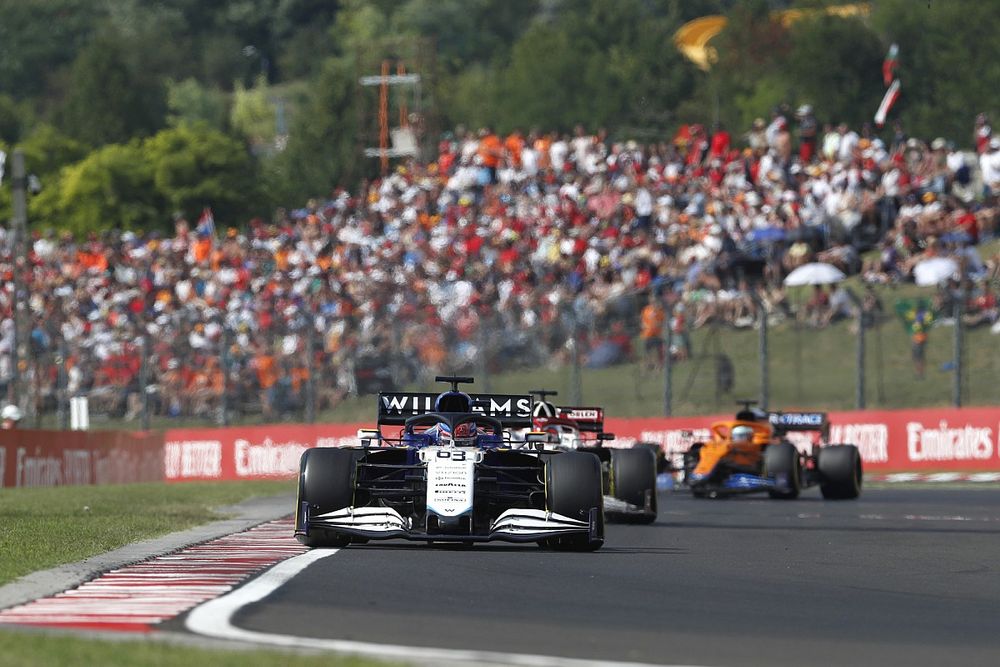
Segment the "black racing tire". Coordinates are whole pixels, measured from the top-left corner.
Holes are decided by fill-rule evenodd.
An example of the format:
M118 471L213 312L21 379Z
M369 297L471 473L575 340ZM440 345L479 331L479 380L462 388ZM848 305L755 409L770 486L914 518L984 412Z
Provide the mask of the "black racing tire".
M817 467L820 478L820 485L822 496L826 499L855 499L859 497L862 489L863 477L863 470L862 461L858 448L854 445L831 445L820 448L817 454Z
M787 481L787 486L782 489L775 489L769 490L770 497L777 499L794 499L798 497L802 486L801 481L802 477L800 455L795 446L788 442L782 442L766 446L763 453L764 475L771 476Z
M300 460L300 466L297 510L303 502L308 503L312 514L319 514L337 510L351 505L353 501L356 464L362 453L354 450L339 448L314 448L305 451ZM311 547L339 548L348 546L353 540L351 536L313 528L304 535L297 535L297 539L306 546ZM297 511L296 519L297 525L301 518L301 511Z
M588 535L572 535L548 538L539 542L540 546L561 551L597 551L604 543L604 524L601 462L596 455L584 452L569 451L546 458L546 506L549 511L578 520L589 521L591 516L596 513L596 534L593 539Z
M657 443L653 442L639 442L634 445L635 448L645 448L650 450L654 455L656 463L656 471L657 475L667 472L669 465L663 447Z
M651 497L652 514L628 515L621 518L627 522L647 524L656 521L657 506L656 483L656 459L653 451L645 447L630 449L611 449L610 470L613 497L639 507L645 507L647 494Z

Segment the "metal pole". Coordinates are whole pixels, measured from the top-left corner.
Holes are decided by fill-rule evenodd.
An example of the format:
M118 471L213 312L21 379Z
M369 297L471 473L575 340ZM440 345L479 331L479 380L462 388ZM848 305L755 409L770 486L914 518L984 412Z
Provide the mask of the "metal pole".
M140 378L139 387L141 394L141 402L142 408L141 417L142 429L148 431L150 428L149 382L150 376L149 349L150 343L148 334L144 334L141 338L140 352L141 356L140 361Z
M223 426L229 426L230 422L229 405L230 379L231 366L230 351L230 329L224 325L221 339L220 362L223 382L222 391L220 399L220 420Z
M580 324L578 314L574 307L572 322L572 356L573 364L572 399L574 404L578 405L582 403L582 384L580 354L580 345L579 334Z
M307 376L306 381L305 412L305 416L307 423L315 423L317 410L315 369L315 340L317 331L315 314L309 320L307 337L306 342L306 366Z
M27 265L27 234L26 171L23 151L16 149L13 154L12 173L13 212L12 226L13 236L11 247L12 261L14 272L14 342L12 371L13 403L24 406L26 397L23 390L20 366L22 358L27 361L27 346L28 337L26 332L27 298L24 275Z
M769 407L769 379L768 375L769 361L767 335L768 331L767 318L767 314L762 300L759 295L755 295L755 300L758 306L759 322L759 351L760 373L760 387L759 404L762 410L767 410Z
M866 355L865 342L865 331L866 325L863 301L855 300L858 306L858 331L857 348L856 371L856 390L855 403L856 409L861 410L865 409L866 398L865 381L865 359Z
M668 417L672 416L672 355L671 351L672 335L671 324L674 308L674 304L667 302L666 315L663 328L664 350L665 354L664 361L664 416Z
M488 340L487 330L491 327L487 327L485 323L485 317L479 317L478 342L478 375L484 391L488 394L491 390L490 385L488 352L487 348Z
M67 408L68 396L68 376L66 368L67 356L68 352L65 340L60 338L58 349L56 355L57 373L56 382L56 398L57 422L58 428L64 430L68 428L68 412Z
M964 284L959 291L958 297L954 301L953 312L954 322L954 364L953 387L953 404L955 408L962 407L962 387L964 342L962 317L964 311L965 289Z

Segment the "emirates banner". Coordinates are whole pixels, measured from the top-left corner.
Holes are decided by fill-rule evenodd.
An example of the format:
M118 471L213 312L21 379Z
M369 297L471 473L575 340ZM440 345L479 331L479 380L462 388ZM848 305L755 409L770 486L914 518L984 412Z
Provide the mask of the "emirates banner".
M885 471L902 472L926 470L945 471L1000 471L1000 408L945 408L912 410L832 412L828 414L830 425L830 443L858 445L867 471ZM733 418L731 414L693 418L607 419L604 428L619 435L618 444L627 445L635 441L653 442L662 446L668 456L679 456L691 443L708 438L710 423ZM794 441L817 437L814 433L793 433L788 436Z
M0 430L0 487L28 487L126 483L164 480L164 453L162 436L158 433L137 433L118 431Z
M269 479L294 476L298 473L300 456L304 450L314 447L332 447L356 444L358 425L340 424L308 425L277 424L273 425L193 429L169 429L164 434L164 452L165 480L170 481L259 479Z
M1000 471L1000 408L965 408L886 411L829 412L831 443L851 443L859 447L867 471L899 472L920 471ZM328 424L324 425L287 425L194 429L174 429L166 431L164 451L166 479L171 481L200 480L268 479L293 476L297 473L299 457L305 449L318 446L341 446L357 444L357 430L373 424ZM675 418L607 418L604 428L618 436L611 446L628 446L636 442L652 442L662 447L668 456L678 458L692 443L710 438L709 427L713 422L732 419L732 414L710 416ZM818 434L791 433L788 437L800 445L817 440Z
M125 483L147 481L228 480L290 478L296 475L301 454L308 448L356 445L358 429L371 424L277 425L171 430L155 433L134 433L122 431L53 431L31 430L0 431L0 487L17 487ZM883 411L830 412L830 443L850 443L858 446L868 472L968 471L1000 472L1000 408L966 408ZM628 446L636 442L654 442L676 460L694 442L708 439L710 423L733 418L730 414L701 417L669 418L605 419L605 429L619 436L611 445ZM817 436L805 431L788 435L801 447Z

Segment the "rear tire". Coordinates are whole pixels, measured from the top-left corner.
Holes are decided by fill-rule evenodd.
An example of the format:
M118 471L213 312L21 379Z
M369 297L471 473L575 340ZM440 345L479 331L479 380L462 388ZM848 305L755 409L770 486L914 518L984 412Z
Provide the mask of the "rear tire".
M309 504L310 514L320 514L341 509L350 506L353 500L356 463L362 453L354 450L338 448L315 448L304 451L300 461L300 466L297 510L303 502ZM341 548L346 546L352 542L352 537L319 528L313 528L305 535L297 535L297 539L303 544L309 547ZM296 514L296 530L300 529L301 509Z
M766 446L763 453L764 471L765 476L775 477L779 482L784 482L785 486L782 488L769 490L770 498L781 499L794 499L798 497L801 489L801 465L799 452L789 441Z
M858 448L854 445L832 445L820 448L817 454L817 467L820 475L822 496L826 499L855 499L859 497L862 488L863 474L862 462Z
M601 463L596 455L583 452L568 451L546 459L546 507L551 512L582 521L588 521L595 510L597 519L596 532L592 540L590 535L582 534L548 538L538 543L543 547L564 551L595 551L604 544L604 524Z
M657 467L655 455L652 450L643 447L631 449L612 449L610 462L613 496L617 499L639 507L645 507L647 495L651 497L652 514L631 514L621 517L625 522L647 524L656 521L657 507L656 484Z

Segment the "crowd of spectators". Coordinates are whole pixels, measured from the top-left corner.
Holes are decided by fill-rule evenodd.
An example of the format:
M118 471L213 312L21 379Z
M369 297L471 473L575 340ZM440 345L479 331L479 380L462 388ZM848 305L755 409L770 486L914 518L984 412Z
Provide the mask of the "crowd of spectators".
M807 104L794 111L780 107L736 137L720 124L683 126L674 136L645 144L575 127L573 133L468 131L462 128L443 136L432 160L409 161L354 191L337 189L327 198L241 226L215 225L207 210L198 221L177 218L170 233L112 233L79 239L65 232L33 234L25 295L14 295L10 235L1 228L0 395L13 379L14 305L20 298L26 306L28 363L19 368L40 410L54 407L57 385L90 396L93 409L134 418L146 398L160 415L217 415L225 391L227 409L277 416L293 413L309 400L322 410L348 394L452 370L566 363L575 354L585 365L602 366L633 358L632 338L641 335L648 364L660 363L665 352L653 338L666 321L674 337L668 351L680 360L691 354L689 330L711 324L753 327L763 307L770 319L796 318L818 327L851 310L848 302L820 287L806 304L791 303L781 279L807 262L828 262L875 285L912 281L914 266L926 257L953 256L969 284L970 324L996 321L996 258L979 256L977 246L995 234L1000 186L1000 143L983 115L976 119L974 152L940 137L925 143L896 125L887 140L867 126L820 124Z

